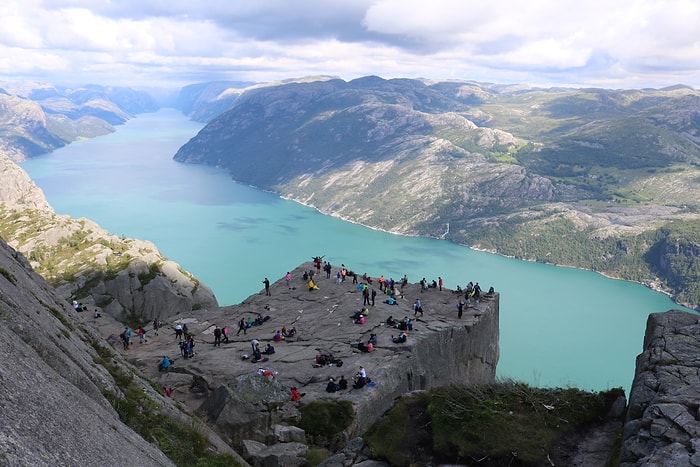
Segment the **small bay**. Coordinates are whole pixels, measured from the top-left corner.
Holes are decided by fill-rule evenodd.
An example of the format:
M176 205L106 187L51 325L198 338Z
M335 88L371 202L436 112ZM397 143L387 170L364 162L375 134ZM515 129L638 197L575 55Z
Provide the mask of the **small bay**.
M79 142L21 164L42 190L57 213L92 219L113 234L153 241L163 253L211 287L222 305L234 304L261 290L264 277L278 281L287 271L319 254L336 266L344 263L354 271L398 279L406 274L411 282L442 276L450 289L474 280L486 291L491 285L500 293L501 355L497 374L541 386L578 387L594 391L618 386L627 390L632 382L636 355L641 352L647 315L679 307L666 296L634 283L609 279L592 272L516 260L474 250L440 240L398 236L352 224L260 190L233 182L228 173L216 168L176 163L171 156L202 127L173 109L163 109L155 113L139 115L109 135ZM447 347L444 358L453 358Z

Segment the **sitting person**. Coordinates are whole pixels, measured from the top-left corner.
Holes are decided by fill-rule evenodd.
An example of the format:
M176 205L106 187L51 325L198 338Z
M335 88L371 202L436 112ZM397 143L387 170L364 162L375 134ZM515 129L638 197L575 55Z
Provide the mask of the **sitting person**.
M291 399L292 401L296 401L300 399L301 397L305 396L306 393L299 393L296 387L292 387L291 390Z
M386 321L386 325L392 327L396 326L397 322L393 317L394 316L389 316Z
M346 380L344 376L345 375L341 376L338 382L338 390L346 390L348 386L347 380Z
M354 321L356 321L362 316L364 316L362 310L358 310L360 311L356 311L351 317Z
M273 341L276 342L281 342L283 339L283 337L280 331L276 331L276 332L273 337Z
M96 319L101 317L101 315L97 309L94 310L93 318Z
M253 353L252 360L253 363L263 362L267 362L269 360L267 357L263 357L261 353L257 348Z
M326 392L333 393L337 391L338 391L339 387L337 383L335 382L334 378L330 378L330 379L326 387Z
M297 332L296 326L293 326L288 332L284 333L283 332L283 337L294 337Z
M168 371L169 367L173 364L172 363L168 356L164 356L162 360L160 361L158 367L160 372L161 371Z
M391 296L383 303L386 303L390 305L398 305L397 301L396 300L393 296Z
M355 389L360 389L364 387L367 383L367 377L357 376L353 378L354 382L353 387Z
M275 353L275 349L274 348L271 344L267 344L267 345L263 352L268 355L274 354Z
M404 343L408 340L407 339L408 336L406 332L403 332L399 334L399 335L395 337L392 334L392 339L393 343Z
M365 317L364 315L360 315L360 316L356 321L355 319L355 324L365 324Z
M437 288L438 286L437 282L435 281L437 280L432 280L432 282L429 287L432 288Z
M310 279L308 282L308 287L309 291L316 290L318 289L318 287L313 280L314 279Z
M377 342L377 337L375 333L372 333L369 338L368 343L373 345L376 346Z
M361 342L357 344L357 346L358 350L369 353L373 351L373 345L371 342L365 343Z

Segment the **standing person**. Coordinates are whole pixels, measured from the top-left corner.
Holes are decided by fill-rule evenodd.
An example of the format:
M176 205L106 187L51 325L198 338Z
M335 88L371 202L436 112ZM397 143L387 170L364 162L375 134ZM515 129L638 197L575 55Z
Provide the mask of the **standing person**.
M366 284L364 284L362 289L363 299L364 297L363 304L364 305L370 305L370 296L369 289Z
M230 342L229 341L228 334L229 336L229 331L227 326L224 326L222 329L222 333L223 341L226 343Z
M377 293L375 289L373 288L371 292L371 306L375 306L375 300Z
M290 272L287 272L285 276L285 280L289 290L290 288L291 290L291 283L292 277Z
M244 318L241 318L238 324L239 326L239 328L236 335L238 336L239 335L241 331L243 331L245 336L247 330L246 329L246 324Z
M182 325L178 323L175 327L175 335L177 339L181 340L183 336L183 330Z
M158 331L160 327L160 322L158 318L155 318L153 323L153 327L154 333L157 337L158 334Z
M269 279L266 276L265 279L264 278L263 283L265 287L265 292L266 296L270 296L271 294L269 289L270 285Z
M125 327L124 334L125 347L126 347L127 349L130 344L131 331L129 327Z
M414 316L416 316L418 312L420 312L422 317L423 313L422 304L420 299L418 297L414 303L413 307L414 311Z
M439 291L442 291L443 284L443 280L442 277L439 277L438 280Z
M460 300L457 305L458 313L458 318L461 318L463 314L464 302L463 303L461 299Z
M147 335L146 330L142 327L144 326L140 326L138 331L139 337L139 342L142 343L146 342L147 344Z
M222 333L220 328L217 326L216 325L214 332L214 346L220 346L221 342L221 337Z

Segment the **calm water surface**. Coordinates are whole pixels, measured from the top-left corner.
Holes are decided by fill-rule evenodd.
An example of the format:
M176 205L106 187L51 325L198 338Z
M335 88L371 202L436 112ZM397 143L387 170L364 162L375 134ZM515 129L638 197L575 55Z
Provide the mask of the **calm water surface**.
M395 236L339 220L271 194L232 182L229 175L215 168L177 163L172 160L173 153L203 126L167 108L156 113L140 115L110 135L77 143L22 164L58 213L92 219L112 233L152 241L168 257L212 287L222 305L236 304L261 289L264 276L276 281L293 268L319 254L336 266L342 263L357 271L399 279L406 273L412 282L443 276L447 288L477 280L485 291L491 286L501 293L499 375L543 386L572 386L595 390L617 387L628 389L632 381L636 354L641 352L647 314L678 307L667 297L636 284L608 279L591 272L508 259L437 240Z

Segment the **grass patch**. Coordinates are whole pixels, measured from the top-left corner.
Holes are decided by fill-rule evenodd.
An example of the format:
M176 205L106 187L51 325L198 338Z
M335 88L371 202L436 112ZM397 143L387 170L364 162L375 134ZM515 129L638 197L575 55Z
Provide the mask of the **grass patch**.
M324 448L310 448L304 457L310 466L316 466L323 461L332 455L332 452Z
M412 397L402 398L366 435L373 457L384 459L392 465L404 466L433 460L446 463L469 463L479 459L489 459L489 465L548 465L547 457L565 436L604 419L613 402L624 393L621 388L595 393L572 389L560 389L534 388L524 384L509 381L492 385L475 387L443 387Z
M206 436L194 424L189 425L159 412L159 404L137 385L134 376L116 363L112 350L102 346L94 340L91 344L99 356L95 363L103 365L112 376L121 393L117 394L105 390L104 395L118 414L121 421L135 431L146 440L154 444L170 458L177 466L215 467L240 466L239 462L234 456L214 451Z
M0 268L0 274L13 284L16 285L17 281L15 276L4 268Z
M49 311L67 328L72 331L76 330L75 329L73 325L59 310L54 307L48 307Z

